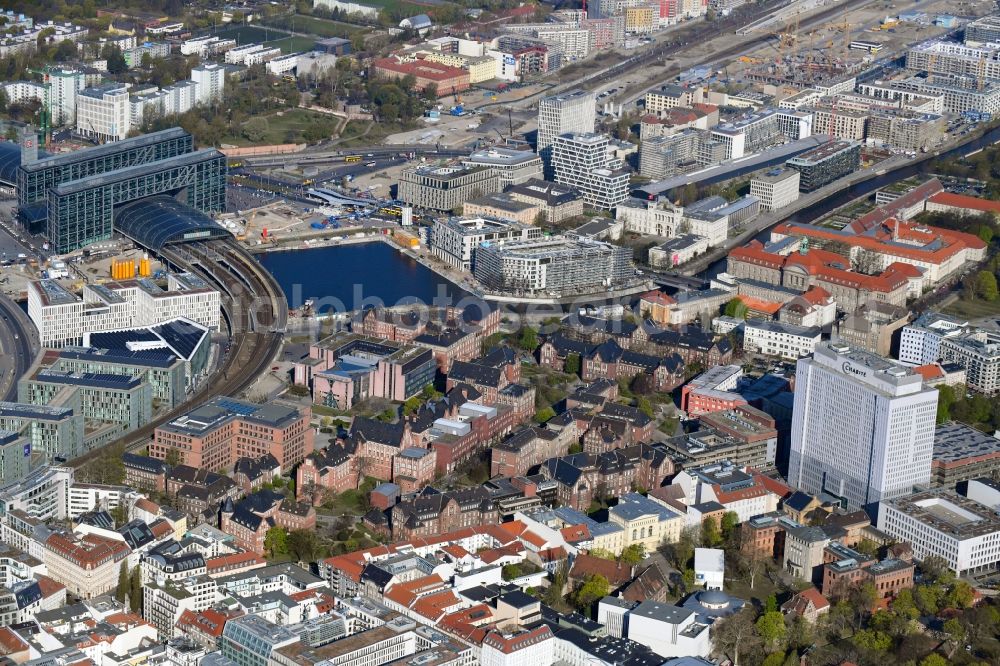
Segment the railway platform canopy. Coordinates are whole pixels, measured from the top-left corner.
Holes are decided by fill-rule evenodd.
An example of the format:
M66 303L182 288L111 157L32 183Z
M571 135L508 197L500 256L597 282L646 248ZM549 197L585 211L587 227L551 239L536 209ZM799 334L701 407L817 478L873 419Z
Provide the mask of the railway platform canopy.
M138 200L116 207L114 214L114 226L116 230L143 246L155 252L161 250L165 245L193 241L230 238L231 234L208 215L187 205L168 195L162 195Z

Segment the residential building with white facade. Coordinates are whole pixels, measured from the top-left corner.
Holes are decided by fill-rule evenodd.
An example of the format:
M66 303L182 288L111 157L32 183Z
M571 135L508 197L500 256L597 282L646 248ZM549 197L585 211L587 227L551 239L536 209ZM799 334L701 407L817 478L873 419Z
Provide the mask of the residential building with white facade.
M800 359L797 364L788 477L789 484L816 495L824 494L837 498L849 508L870 508L883 501L912 493L915 486L930 483L938 391L924 387L922 376L910 369L876 355L839 344L820 343L811 358Z
M935 312L929 312L920 316L914 322L902 327L898 355L900 363L911 365L926 365L936 363L941 357L941 344L943 340L960 336L970 329L967 321Z
M223 99L226 75L226 69L224 65L213 63L205 63L192 68L191 73L191 80L195 82L196 88L196 103L201 104L206 104Z
M147 278L102 284L85 285L82 296L73 294L53 280L36 280L28 284L28 313L39 332L40 344L45 347L61 347L81 344L85 333L109 331L148 326L183 317L214 330L218 330L220 319L220 294L197 276L185 274L170 275L166 291Z
M939 556L947 562L949 568L961 577L995 569L1000 560L1000 520L994 510L975 501L944 490L933 490L883 502L879 505L877 528L898 541L911 544L915 558L919 560L932 556Z
M794 360L812 354L821 340L821 329L816 326L799 326L778 321L756 320L747 320L744 326L743 347L745 352L754 353Z
M184 611L189 610L196 613L211 607L216 600L218 587L217 580L207 576L194 576L178 581L153 581L143 585L143 617L155 627L161 640L167 640L181 634L176 625Z
M483 640L479 663L483 666L537 666L554 662L554 646L555 642L552 632L546 624L532 630L508 633L492 630Z
M467 271L472 271L474 267L475 251L485 243L498 244L511 240L529 240L541 237L542 233L538 227L521 225L516 223L484 218L452 218L436 220L432 233L431 252L451 266Z
M792 203L798 199L799 195L800 173L793 169L773 169L750 180L750 194L760 199L760 208L762 212L777 210Z
M629 175L620 161L608 156L608 137L602 134L588 133L561 134L554 138L552 149L552 164L555 182L570 186L580 191L586 203L596 208L613 209L628 198Z
M942 339L940 343L940 352L941 360L946 363L957 363L966 370L966 385L973 390L988 395L992 395L1000 391L1000 335L995 332L980 330Z

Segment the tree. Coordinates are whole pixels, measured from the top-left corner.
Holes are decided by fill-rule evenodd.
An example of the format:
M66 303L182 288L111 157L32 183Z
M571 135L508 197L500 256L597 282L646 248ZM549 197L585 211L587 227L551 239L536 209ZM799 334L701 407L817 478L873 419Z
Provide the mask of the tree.
M710 548L714 548L722 543L722 537L719 528L719 522L712 518L703 521L701 528L702 546Z
M976 275L976 294L984 300L992 302L1000 298L1000 291L998 291L996 276L991 271L983 270Z
M249 141L256 143L261 142L266 135L269 129L269 125L267 119L263 117L257 116L248 120L243 126L241 132Z
M748 311L748 306L739 298L732 298L726 305L724 309L724 315L738 319L745 319Z
M776 650L782 643L786 634L786 628L784 620L784 615L778 610L765 612L757 619L755 626L758 633L763 640L768 650Z
M765 599L764 608L764 613L778 612L779 608L776 596L773 593Z
M687 568L693 558L697 535L697 527L689 527L682 530L676 542L666 545L664 549L668 558L675 568L681 570Z
M935 585L919 585L914 588L914 597L918 608L923 615L933 615L937 613L939 609L939 588Z
M741 657L750 652L757 646L758 638L754 630L753 618L747 608L713 624L713 644L718 651L731 658L734 666L739 666Z
M181 455L178 449L172 447L167 449L164 459L164 463L169 467L175 467L182 463Z
M110 514L114 520L116 528L118 528L128 522L128 508L124 502L119 502L119 504L110 510Z
M317 533L312 530L299 529L288 532L286 541L288 550L296 561L310 563L320 559L322 548Z
M624 549L621 556L621 561L625 564L631 567L640 563L646 556L644 544L638 543L637 544L633 544Z
M945 603L948 607L961 609L970 608L975 598L975 593L971 586L965 581L959 580L952 585L945 598Z
M121 50L117 45L112 44L108 44L102 49L101 58L107 61L107 69L109 73L116 75L122 74L128 71L128 65Z
M575 602L578 608L583 611L587 610L598 600L608 595L609 589L609 582L605 577L599 574L590 574L585 578L583 583L574 596Z
M77 56L77 46L72 40L62 40L57 47L54 54L54 60L61 62L65 62L71 60Z
M541 409L536 412L534 419L537 423L544 423L556 416L554 409L550 406Z
M783 650L778 652L773 652L766 657L762 663L762 666L782 666L785 662L785 654Z
M129 596L130 608L133 613L138 613L142 608L142 578L139 566L137 564L133 569L130 576L130 587Z
M733 535L740 522L738 514L733 511L728 511L722 516L721 523L721 529L723 538L729 540Z
M653 406L650 400L644 396L639 396L636 400L636 407L644 414L651 419L654 419L655 414Z
M994 231L990 227L985 225L981 225L977 232L978 237L982 240L988 245L990 244L994 236Z
M128 598L131 588L129 572L127 566L127 560L122 560L120 567L118 583L115 592L115 599L120 602L124 603Z
M919 666L948 666L949 662L942 656L936 653L931 653L925 657L920 661Z
M581 368L581 362L580 355L576 353L572 353L567 355L565 363L565 373L579 375Z
M958 643L964 642L966 635L966 629L964 623L957 618L950 618L943 623L942 628L952 639Z
M950 573L947 562L943 557L936 555L932 555L925 558L919 562L919 567L925 578L928 582L935 583L941 583L946 579L950 579Z
M269 557L273 558L282 556L288 554L288 544L287 533L283 527L276 527L269 528L266 534L264 543L265 549Z
M854 644L863 649L875 652L887 652L892 646L892 641L891 637L883 632L875 630L860 630L851 639Z
M436 83L431 82L426 85L423 90L422 93L424 99L431 102L438 100L438 87Z
M518 346L525 351L533 351L538 345L537 331L533 328L529 326L524 326L518 341Z

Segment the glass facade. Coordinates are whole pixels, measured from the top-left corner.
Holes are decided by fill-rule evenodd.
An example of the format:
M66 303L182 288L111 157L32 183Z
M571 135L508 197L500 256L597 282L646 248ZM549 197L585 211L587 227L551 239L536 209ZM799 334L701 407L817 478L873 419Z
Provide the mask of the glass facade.
M47 237L57 253L67 253L88 244L111 238L113 227L114 206L148 197L165 194L176 196L178 200L201 212L216 212L224 210L227 166L225 156L211 148L72 182L51 188L48 193Z

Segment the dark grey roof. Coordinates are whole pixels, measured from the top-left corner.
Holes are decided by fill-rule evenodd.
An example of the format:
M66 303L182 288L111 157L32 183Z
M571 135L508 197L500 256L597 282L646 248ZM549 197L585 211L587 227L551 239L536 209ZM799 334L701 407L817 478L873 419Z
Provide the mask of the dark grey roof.
M166 244L192 239L204 240L206 238L229 238L231 234L207 215L168 196L155 196L116 206L114 210L114 227L120 232L151 250L158 251Z
M124 452L122 456L123 463L126 468L132 468L155 474L165 473L167 468L165 461L160 460L147 456Z

